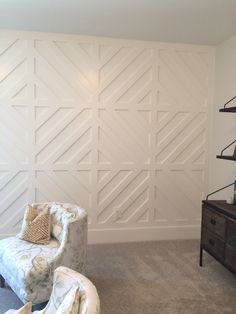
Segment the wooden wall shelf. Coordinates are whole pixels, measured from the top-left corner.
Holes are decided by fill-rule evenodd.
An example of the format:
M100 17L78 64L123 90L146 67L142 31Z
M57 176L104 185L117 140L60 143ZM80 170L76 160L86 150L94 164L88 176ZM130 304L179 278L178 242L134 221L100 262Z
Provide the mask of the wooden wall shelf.
M236 157L227 155L222 156L220 155L215 156L220 159L222 159L236 161Z
M236 113L236 106L233 107L223 108L218 111L222 112L227 112L232 113Z

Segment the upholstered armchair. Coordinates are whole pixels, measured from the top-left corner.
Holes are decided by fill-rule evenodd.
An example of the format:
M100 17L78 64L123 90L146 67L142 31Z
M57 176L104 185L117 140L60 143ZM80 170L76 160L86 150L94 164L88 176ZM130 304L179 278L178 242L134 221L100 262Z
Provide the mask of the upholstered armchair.
M1 288L5 280L23 303L32 302L32 304L36 304L44 302L48 300L50 296L52 287L52 281L54 270L59 266L65 266L81 273L85 273L86 257L87 235L87 215L85 210L73 204L55 203L36 203L31 205L39 211L46 205L50 205L51 221L51 238L48 245L36 244L22 240L17 236L7 238L0 240L0 262Z
M65 313L69 314L74 313L77 308L77 313L96 314L100 314L100 303L96 288L89 279L82 275L68 268L64 267L60 267L55 270L54 275L54 280L52 292L51 296L47 305L43 310L39 311L34 311L33 314L40 314ZM4 314L14 314L16 310L9 310ZM78 288L78 292L74 294L72 293L72 289Z

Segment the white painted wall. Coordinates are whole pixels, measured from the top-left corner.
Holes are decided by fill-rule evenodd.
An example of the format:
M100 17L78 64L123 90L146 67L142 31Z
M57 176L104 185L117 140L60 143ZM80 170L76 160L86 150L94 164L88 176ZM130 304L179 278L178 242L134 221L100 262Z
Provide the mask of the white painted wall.
M121 40L54 34L6 31L0 31L0 221L0 236L16 233L20 229L24 203L56 200L77 203L89 211L89 238L91 242L108 242L196 237L199 231L201 200L208 187L207 176L209 113L212 94L214 49L210 47Z
M234 140L236 139L236 114L224 113L219 113L219 108L222 108L224 103L231 98L236 95L236 35L228 40L223 42L216 47L215 76L214 110L212 118L213 122L213 126L211 134L211 140L210 153L211 151L209 174L209 191L214 191L235 181L236 179L236 162L218 159L214 157L220 153L220 151ZM218 193L211 197L213 199L228 199L233 193L233 187ZM227 154L232 155L234 146L225 152ZM236 100L232 105L236 106Z

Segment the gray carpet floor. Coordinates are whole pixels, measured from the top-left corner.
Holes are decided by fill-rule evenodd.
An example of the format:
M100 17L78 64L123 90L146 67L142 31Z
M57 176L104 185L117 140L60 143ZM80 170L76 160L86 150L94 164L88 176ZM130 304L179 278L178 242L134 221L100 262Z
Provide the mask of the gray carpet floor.
M179 314L203 314L211 312L215 314L230 313L236 313L236 276L227 270L206 253L204 253L203 268L198 267L199 247L199 242L194 240L187 241L170 241L116 244L90 245L88 251L88 262L87 275L97 287L101 302L102 314ZM4 313L8 308L19 308L21 303L9 288L0 289L0 314Z

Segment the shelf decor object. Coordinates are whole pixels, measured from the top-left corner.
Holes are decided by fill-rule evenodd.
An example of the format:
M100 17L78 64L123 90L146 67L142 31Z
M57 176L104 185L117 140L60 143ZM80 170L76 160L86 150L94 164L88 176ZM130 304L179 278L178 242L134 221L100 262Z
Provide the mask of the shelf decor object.
M235 144L235 149L233 155L233 156L236 160L236 146Z
M234 204L236 204L236 181L234 181L234 195L233 196Z

